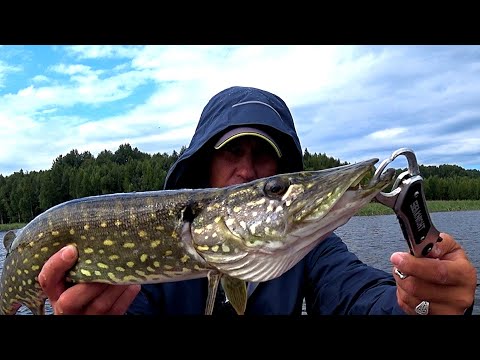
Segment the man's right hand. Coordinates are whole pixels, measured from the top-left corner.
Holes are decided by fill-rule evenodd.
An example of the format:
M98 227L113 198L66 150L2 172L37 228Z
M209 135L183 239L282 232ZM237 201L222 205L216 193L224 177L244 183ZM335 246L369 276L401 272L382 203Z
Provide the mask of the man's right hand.
M72 245L68 245L57 252L47 260L38 276L39 282L48 298L55 314L59 315L64 314L87 315L120 315L124 314L140 290L140 285L112 285L100 283L80 283L69 287L65 279L67 271L76 263L78 255L76 247Z

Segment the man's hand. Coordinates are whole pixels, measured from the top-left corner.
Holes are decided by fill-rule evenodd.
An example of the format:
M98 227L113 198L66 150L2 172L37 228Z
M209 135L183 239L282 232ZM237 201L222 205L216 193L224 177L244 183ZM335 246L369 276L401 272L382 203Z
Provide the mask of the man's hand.
M47 260L39 274L39 282L43 290L49 299L55 314L82 314L87 315L92 314L106 314L119 315L124 314L129 306L140 290L140 285L113 285L98 283L80 283L69 287L65 279L67 271L75 264L78 255L76 247L69 245L60 250Z
M442 241L436 243L426 258L417 258L408 253L395 252L390 259L395 268L408 277L402 279L398 274L393 271L397 286L397 300L402 309L409 314L416 314L415 307L423 301L429 301L429 314L437 315L441 314L460 315L464 314L465 310L473 304L477 282L477 275L476 270L463 249L449 234L441 233Z

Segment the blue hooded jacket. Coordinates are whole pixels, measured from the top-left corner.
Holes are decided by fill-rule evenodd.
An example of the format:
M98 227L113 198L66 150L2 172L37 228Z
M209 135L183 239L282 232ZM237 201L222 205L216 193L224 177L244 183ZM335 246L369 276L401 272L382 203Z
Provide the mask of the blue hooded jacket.
M320 315L349 314L405 314L397 304L395 282L392 275L364 264L351 252L338 236L332 234L309 253L298 263L288 271L279 277L259 284L248 297L245 315L302 315L304 301L307 314ZM267 132L280 147L283 154L280 165L281 172L299 171L303 169L303 155L291 113L282 99L270 92L250 87L235 86L224 90L215 95L204 108L194 135L188 147L171 167L165 182L165 189L196 188L208 186L206 168L207 160L213 150L213 145L221 135L230 128L245 125L260 128ZM205 278L184 281L143 285L140 292L127 311L127 314L204 315L209 281ZM214 315L236 314L230 304L223 301L215 306ZM222 300L221 292L216 298Z

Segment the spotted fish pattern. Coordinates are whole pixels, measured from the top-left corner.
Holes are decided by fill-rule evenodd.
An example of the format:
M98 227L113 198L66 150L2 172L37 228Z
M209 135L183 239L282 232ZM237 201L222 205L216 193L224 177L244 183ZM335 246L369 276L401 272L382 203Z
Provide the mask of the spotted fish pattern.
M361 180L374 173L376 159L319 171L308 171L278 175L224 188L167 190L113 194L87 197L73 200L54 206L35 218L20 230L8 232L3 239L7 253L0 281L0 314L15 314L23 304L35 314L44 314L45 295L38 282L39 272L48 258L67 244L75 245L79 254L78 260L68 274L68 280L74 283L95 282L114 284L138 284L157 283L207 277L217 280L223 275L225 279L256 282L269 280L279 276L296 264L320 241L336 228L344 223L391 181L393 174L388 172L378 180L359 187ZM246 300L240 297L238 281L228 282L232 298L239 298L240 308L244 308Z

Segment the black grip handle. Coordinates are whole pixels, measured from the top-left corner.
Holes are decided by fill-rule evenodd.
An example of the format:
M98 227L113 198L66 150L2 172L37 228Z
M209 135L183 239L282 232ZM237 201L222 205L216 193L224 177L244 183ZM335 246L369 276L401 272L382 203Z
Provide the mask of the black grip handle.
M423 189L423 179L418 175L406 180L403 184L403 188L396 202L394 209L401 227L404 237L407 242L412 255L419 257L424 257L429 253L439 238L439 231L434 227L429 214Z

